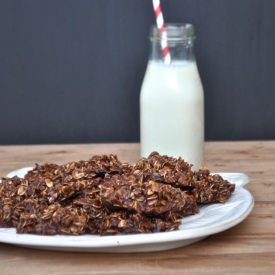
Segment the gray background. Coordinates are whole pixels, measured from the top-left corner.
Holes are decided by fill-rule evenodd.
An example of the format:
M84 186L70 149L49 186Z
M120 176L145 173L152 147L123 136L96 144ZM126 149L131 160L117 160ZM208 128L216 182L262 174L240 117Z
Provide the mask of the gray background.
M89 142L130 142L139 140L139 92L145 69L149 51L148 30L150 25L155 23L151 0L51 0L43 1L35 0L15 1L0 1L0 144L9 144ZM166 22L190 22L195 24L197 34L196 49L198 64L205 90L206 118L206 140L275 139L275 0L166 0L162 1Z

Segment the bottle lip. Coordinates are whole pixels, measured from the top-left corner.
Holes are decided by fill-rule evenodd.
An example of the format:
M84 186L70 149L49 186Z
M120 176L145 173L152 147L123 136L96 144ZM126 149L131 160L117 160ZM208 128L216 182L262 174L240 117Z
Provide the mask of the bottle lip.
M194 25L189 23L167 23L166 25L165 23L166 35L166 39L170 41L178 41L193 40L196 38L195 35ZM161 40L163 36L163 34L160 29L158 29L156 25L152 25L150 29L150 34L149 38L152 40Z

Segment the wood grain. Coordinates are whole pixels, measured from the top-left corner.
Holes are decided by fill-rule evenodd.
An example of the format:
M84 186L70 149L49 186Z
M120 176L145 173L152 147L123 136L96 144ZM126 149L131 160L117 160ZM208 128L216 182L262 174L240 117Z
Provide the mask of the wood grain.
M77 274L208 274L219 273L228 274L275 274L275 268L275 141L260 141L258 142L207 142L205 148L205 165L215 171L239 171L247 173L251 179L248 188L253 194L256 201L254 209L247 219L237 226L224 232L212 236L200 242L187 247L165 252L136 254L103 254L42 251L0 244L0 274ZM0 175L4 176L9 171L26 166L31 166L36 162L54 162L61 163L72 160L85 159L94 154L115 153L124 161L135 162L139 156L139 144L83 144L81 145L47 145L25 146L0 146Z

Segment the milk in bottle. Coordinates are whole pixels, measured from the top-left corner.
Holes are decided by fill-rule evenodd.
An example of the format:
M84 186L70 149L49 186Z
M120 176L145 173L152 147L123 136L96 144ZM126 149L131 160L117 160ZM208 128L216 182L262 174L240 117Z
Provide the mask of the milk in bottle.
M177 157L181 156L185 160L193 164L195 170L202 166L203 162L204 124L204 98L202 85L193 52L194 30L193 26L189 24L182 25L168 24L166 28L167 32L167 40L170 51L172 63L168 64L164 63L161 51L161 34L158 29L152 27L151 34L152 50L143 82L140 97L140 120L141 142L141 156L147 156L153 151L157 151L161 154Z

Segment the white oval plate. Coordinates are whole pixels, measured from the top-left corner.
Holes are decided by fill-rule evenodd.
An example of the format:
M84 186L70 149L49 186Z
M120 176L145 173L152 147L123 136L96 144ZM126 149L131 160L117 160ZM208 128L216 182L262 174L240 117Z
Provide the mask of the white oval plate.
M254 199L250 192L242 187L249 182L249 178L244 173L218 173L223 177L231 182L236 184L236 189L229 200L225 204L218 203L204 206L200 208L199 214L187 217L182 219L182 224L179 229L175 231L159 233L137 234L109 236L88 235L74 236L59 235L51 236L43 236L31 234L17 234L15 228L0 228L0 242L40 249L67 251L92 252L122 253L137 252L146 252L167 250L185 246L198 241L210 235L221 232L238 224L244 220L249 214L253 208L254 204ZM24 168L11 172L6 176L10 177L17 175L21 177L31 168Z

